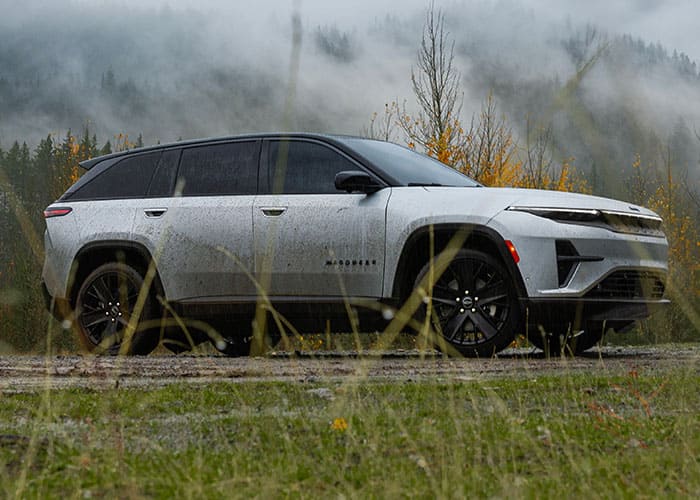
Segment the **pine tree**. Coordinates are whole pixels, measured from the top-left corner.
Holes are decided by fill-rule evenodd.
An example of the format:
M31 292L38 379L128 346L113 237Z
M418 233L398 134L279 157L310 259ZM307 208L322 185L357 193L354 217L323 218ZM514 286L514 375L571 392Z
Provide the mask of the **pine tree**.
M38 204L46 204L52 201L51 194L51 187L55 181L55 158L54 143L51 134L48 134L46 138L41 140L34 153L33 164L33 168L36 179L35 189L37 190L36 197Z
M99 155L105 155L110 154L112 153L112 149L111 142L108 140L99 151Z
M76 143L76 139L69 128L65 137L60 145L55 152L56 164L55 162L56 171L55 182L51 187L53 198L57 198L72 184L79 178L80 145Z
M96 137L91 137L88 125L86 123L83 133L79 146L79 153L78 151L79 160L81 161L92 158L98 154Z
M19 157L18 159L20 175L20 179L18 179L18 189L20 196L25 203L28 204L33 194L33 184L35 180L33 174L30 151L26 142L23 142L19 150Z
M110 93L114 91L116 87L116 80L114 72L112 68L110 67L105 74L103 74L101 85L102 90L106 91L106 92Z
M15 141L5 155L4 164L4 172L10 188L21 198L22 196L24 180L24 174L21 161L21 148L18 142Z

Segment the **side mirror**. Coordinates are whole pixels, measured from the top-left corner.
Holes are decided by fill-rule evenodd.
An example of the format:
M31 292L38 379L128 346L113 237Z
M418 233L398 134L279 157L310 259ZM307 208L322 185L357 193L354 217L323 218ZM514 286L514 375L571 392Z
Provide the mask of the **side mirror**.
M336 189L349 192L349 193L358 192L369 194L376 192L383 187L372 178L368 173L361 171L343 171L336 174L335 179L335 185Z

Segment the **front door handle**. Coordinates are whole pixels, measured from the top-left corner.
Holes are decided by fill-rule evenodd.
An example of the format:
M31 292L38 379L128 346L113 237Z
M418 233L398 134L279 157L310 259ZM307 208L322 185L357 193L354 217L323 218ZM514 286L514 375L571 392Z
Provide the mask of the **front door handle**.
M151 209L146 209L144 210L146 217L151 218L158 218L165 214L167 212L167 208L153 208Z
M286 212L287 208L285 207L265 207L260 209L262 210L262 211L265 216L270 217L276 217L280 216Z

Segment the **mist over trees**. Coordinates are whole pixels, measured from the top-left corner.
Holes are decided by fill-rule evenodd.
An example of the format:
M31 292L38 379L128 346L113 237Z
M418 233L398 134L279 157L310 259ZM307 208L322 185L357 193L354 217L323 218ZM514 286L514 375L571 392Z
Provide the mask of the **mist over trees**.
M87 124L104 141L119 133L142 134L147 144L186 138L278 129L282 128L291 33L289 18L262 15L254 24L226 16L217 19L192 9L121 7L115 4L85 5L60 0L20 22L8 15L0 24L0 146L9 147L15 139L35 146L47 133L59 134L68 129L79 130ZM688 171L689 179L698 180L700 149L693 133L700 123L700 78L696 62L671 48L566 20L555 22L516 2L467 2L451 4L444 10L445 28L454 39L454 72L459 74L463 98L460 120L466 124L490 93L508 121L519 144L525 144L528 130L551 127L551 145L555 161L573 157L576 167L595 177L594 191L612 196L621 190L622 173L629 173L635 154L649 159L670 143L677 167ZM394 99L401 103L412 94L410 73L420 41L424 9L410 9L365 21L365 25L329 21L323 24L305 24L296 100L295 129L357 134L375 112ZM602 46L603 50L590 67L585 66ZM408 100L408 111L417 111L417 102Z

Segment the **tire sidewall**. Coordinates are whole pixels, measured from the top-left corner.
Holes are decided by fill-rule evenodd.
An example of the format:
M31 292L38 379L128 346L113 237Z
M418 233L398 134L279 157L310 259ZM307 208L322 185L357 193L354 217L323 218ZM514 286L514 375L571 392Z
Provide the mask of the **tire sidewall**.
M80 343L85 352L97 353L98 345L94 344L83 327L78 316L82 310L83 298L88 289L95 280L102 276L109 274L120 274L130 281L139 292L143 287L144 283L143 276L135 269L126 263L110 262L101 265L92 271L82 282L76 298L75 309L76 313L75 328ZM156 329L144 329L140 325L156 317L153 294L149 289L137 326L126 354L131 355L145 355L153 351L158 344L159 340ZM121 344L116 344L99 354L116 355L120 352Z
M450 265L460 260L480 260L498 271L510 285L508 294L509 298L509 308L508 317L497 335L483 343L471 346L457 345L440 336L434 344L437 349L444 352L454 349L463 355L473 357L491 357L511 344L520 325L521 314L517 294L513 280L505 265L490 255L477 250L460 249L454 257ZM418 287L430 270L436 264L438 257L426 263L418 274L414 282L414 290ZM417 319L421 322L425 320L427 307L424 303L418 308ZM444 346L451 346L446 350ZM436 281L440 278L436 276Z

